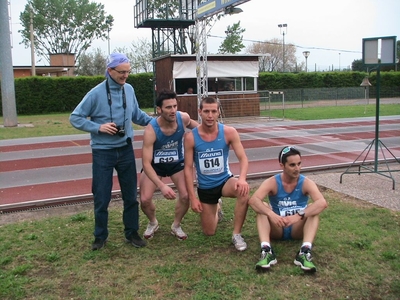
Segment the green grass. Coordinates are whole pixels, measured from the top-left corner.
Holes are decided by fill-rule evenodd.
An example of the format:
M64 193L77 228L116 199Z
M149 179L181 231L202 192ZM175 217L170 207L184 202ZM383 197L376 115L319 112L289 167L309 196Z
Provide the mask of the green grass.
M0 299L218 299L399 299L400 291L400 217L399 213L349 198L343 195L327 190L324 194L329 203L329 208L322 213L320 227L313 249L314 261L318 269L315 275L306 275L292 263L300 244L296 241L286 242L272 242L277 255L278 263L269 273L257 273L254 268L259 256L259 243L254 213L250 208L243 230L248 246L248 250L238 253L230 242L233 225L234 200L224 199L225 220L219 225L216 236L206 237L201 232L198 215L189 210L183 222L183 228L189 235L188 240L181 242L170 235L169 228L173 220L175 201L156 200L160 229L145 248L137 249L124 243L122 221L122 202L110 209L109 242L102 251L92 252L89 247L93 239L93 211L91 205L75 215L58 215L37 220L0 225ZM82 133L69 124L67 113L38 116L18 116L19 123L32 123L34 128L0 128L0 139ZM375 106L371 105L364 115L364 106L317 107L285 110L285 119L322 119L375 116ZM400 115L400 105L380 105L381 115ZM142 233L148 222L142 213L140 223ZM273 110L277 118L282 117L282 110Z
M32 127L26 127L0 128L0 140L6 139L62 135L79 134L84 133L76 129L71 126L69 120L69 114L49 114L46 115L18 116L18 124L30 124ZM285 109L284 114L285 119L296 120L310 120L327 119L375 116L376 106L373 104L365 106L361 105L347 106L314 107L300 108L289 108ZM400 104L382 104L380 107L380 116L396 115L400 115ZM271 111L265 110L261 110L261 116L267 116L275 118L283 118L283 109L272 109ZM152 112L153 108L143 109L147 112ZM142 127L135 125L134 129L142 129ZM0 116L0 124L3 124L3 118Z
M335 106L325 106L301 108L292 108L278 109L265 110L261 112L261 116L267 116L275 118L280 118L285 117L285 119L298 120L313 120L332 119L343 118L366 117L376 116L376 104L369 104L371 105ZM379 106L379 115L381 116L400 115L400 104L384 104Z
M137 249L124 243L123 234L121 202L110 209L109 241L104 249L94 252L90 250L93 227L93 213L90 205L76 215L48 217L40 220L19 222L0 226L0 299L7 299L316 299L397 299L400 294L400 265L399 232L400 217L398 213L340 195L327 189L324 194L329 203L329 208L322 213L319 231L313 247L314 261L318 269L315 275L306 275L293 264L294 256L300 245L300 241L272 242L277 255L278 264L268 273L257 273L254 267L259 257L259 244L254 213L250 208L243 230L248 246L246 251L238 253L230 242L233 225L234 200L224 199L225 220L219 225L216 236L207 237L202 234L199 223L199 216L191 211L185 216L183 227L190 237L185 241L179 241L170 235L169 228L173 220L174 201L156 200L157 212L160 228L146 248ZM146 218L141 214L141 233L147 224Z
M76 129L70 124L69 119L70 114L64 113L60 114L32 115L24 116L26 115L18 116L18 123L24 126L14 127L0 128L0 140L5 139L9 139L33 137L52 136L63 135L80 134L85 133L81 131ZM137 125L133 125L135 129L142 129L143 127ZM4 117L0 117L0 124L4 124L3 118ZM147 112L152 112L152 109L143 109Z

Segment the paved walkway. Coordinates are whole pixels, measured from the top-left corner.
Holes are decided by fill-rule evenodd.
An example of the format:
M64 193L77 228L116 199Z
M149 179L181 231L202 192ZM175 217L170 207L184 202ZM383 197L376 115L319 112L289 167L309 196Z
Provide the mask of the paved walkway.
M375 138L375 118L364 118L312 121L278 121L265 118L234 118L224 122L237 128L249 160L249 178L263 178L279 172L277 157L279 150L286 145L295 145L303 154L303 170L319 184L338 191L396 210L400 210L400 181L396 172L393 176L396 190L392 189L393 180L376 173L358 175L354 174L345 174L340 184L340 174L336 171L314 174L309 171L327 170L354 162ZM0 211L20 203L30 207L46 202L75 199L84 197L91 198L91 153L88 134L7 140L0 141ZM390 154L385 147L378 154L378 159L396 160L400 158L400 115L380 118L379 140L390 150ZM136 131L134 141L137 170L141 170L141 161L142 131ZM375 159L373 146L371 151L358 158L358 164L365 158L365 164L372 164ZM230 158L232 172L237 174L240 167L233 153ZM119 193L119 184L114 176L114 193ZM391 163L391 169L398 168L398 163Z
M343 172L329 172L318 174L306 174L319 185L355 198L375 204L379 206L391 209L396 211L400 211L400 163L390 164L388 169L392 171L391 174L382 171L388 171L384 166L382 166L376 170L379 172L356 174L343 174ZM392 187L393 181L389 178L385 177L385 175L392 176L395 182L395 188L393 191ZM374 166L370 166L372 171L375 171ZM340 183L340 177L342 176L342 183ZM356 167L354 171L359 170Z

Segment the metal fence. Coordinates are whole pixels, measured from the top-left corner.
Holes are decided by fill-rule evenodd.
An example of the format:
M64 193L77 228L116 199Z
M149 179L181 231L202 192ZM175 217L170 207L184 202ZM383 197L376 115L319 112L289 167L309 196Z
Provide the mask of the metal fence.
M344 88L320 88L312 89L308 88L302 89L284 89L277 91L258 91L260 99L260 109L262 110L273 109L277 107L281 107L282 103L290 107L330 106L363 104L372 102L376 99L376 87L370 87L366 89L362 87L348 87ZM398 103L398 98L400 98L400 87L381 87L380 92L380 98L397 98L391 102L393 103Z
M258 117L261 115L270 118L269 113L265 114L265 111L276 110L282 110L282 119L285 119L285 109L294 108L301 108L323 106L338 106L361 105L374 104L376 99L376 87L370 87L365 90L363 87L354 87L350 88L330 88L308 89L288 89L269 91L258 91L259 101L259 114L257 109L252 105L244 105L255 98L241 98L239 103L237 103L238 98L226 98L221 105L221 119L244 117L249 119ZM388 104L392 103L396 104L400 104L400 87L390 88L381 88L380 95L380 103ZM230 105L230 100L235 101L236 105ZM229 113L224 113L229 110Z
M315 88L293 89L283 89L278 92L283 92L285 96L285 101L289 102L296 101L294 102L329 100L343 100L360 99L368 97L371 98L376 98L376 87L369 87L368 95L365 95L365 89L362 87L347 87L343 88ZM380 98L387 98L400 97L400 87L380 87ZM259 91L260 98L262 101L281 102L281 95L272 93L278 91Z

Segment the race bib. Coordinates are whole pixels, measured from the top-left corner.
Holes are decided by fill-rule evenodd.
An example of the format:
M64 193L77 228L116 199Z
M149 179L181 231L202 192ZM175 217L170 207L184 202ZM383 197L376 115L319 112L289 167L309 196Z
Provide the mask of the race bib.
M177 149L170 149L166 150L158 150L154 151L154 155L153 159L155 164L168 163L178 162L179 158Z
M206 175L213 175L223 173L224 169L223 156L223 151L221 150L212 150L214 151L199 152L199 166L201 174Z
M282 207L279 209L280 213L280 216L284 217L294 215L300 210L303 209L305 209L305 207L296 206L292 207L294 206L290 207Z

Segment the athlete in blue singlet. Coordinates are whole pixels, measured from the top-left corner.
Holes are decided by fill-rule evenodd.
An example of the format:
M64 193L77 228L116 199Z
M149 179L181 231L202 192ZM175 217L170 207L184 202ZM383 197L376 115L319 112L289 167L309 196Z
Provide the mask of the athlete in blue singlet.
M144 234L145 239L151 239L159 227L155 212L156 208L152 200L153 194L158 187L166 199L175 199L176 195L173 189L168 185L162 181L162 177L169 176L177 188L179 195L175 208L175 216L174 221L171 227L171 233L179 239L183 240L187 238L187 234L181 229L181 222L189 207L189 201L184 178L183 136L185 132L185 128L195 128L199 124L195 121L190 119L187 113L177 111L177 106L176 93L168 90L162 90L158 96L156 102L158 117L152 120L145 129L143 139L142 157L143 171L140 178L140 194L141 208L150 221Z
M261 246L261 259L256 265L256 269L261 270L267 270L272 265L277 263L276 257L272 249L270 242L271 239L282 240L292 239L303 240L302 246L296 256L294 263L299 266L305 271L310 272L315 272L316 268L312 261L311 248L317 232L319 223L319 214L327 207L327 203L325 199L314 182L300 174L301 164L301 154L296 148L287 146L280 151L278 159L283 172L265 180L249 200L249 204L257 214L257 225ZM268 196L269 200L269 204L262 201ZM313 200L312 204L308 205L309 197Z
M234 216L234 225L232 241L238 251L244 251L248 246L241 235L241 231L247 212L249 192L249 186L246 180L248 165L248 160L243 147L241 143L239 135L235 128L218 123L219 111L219 104L217 100L211 97L202 99L199 109L199 114L202 120L201 125L185 135L184 143L185 157L185 166L184 170L187 189L193 211L200 213L202 228L205 235L214 235L216 231L218 220L219 198L222 196L226 197L237 198ZM238 178L233 177L232 173L230 172L228 159L230 146L231 146L239 161L240 167L240 173ZM193 163L196 167L197 179L197 189L198 199L196 196L193 185L194 179L194 174Z

